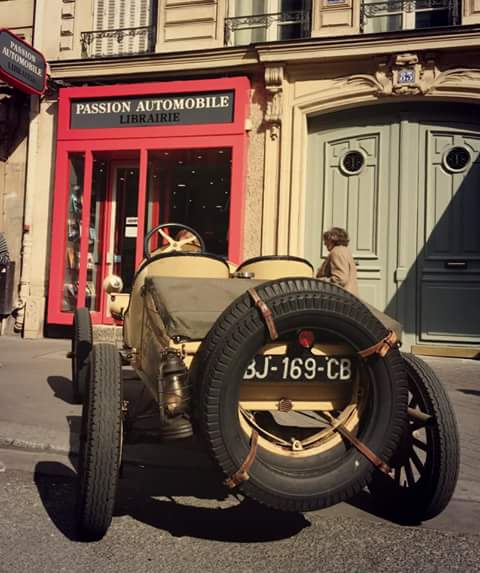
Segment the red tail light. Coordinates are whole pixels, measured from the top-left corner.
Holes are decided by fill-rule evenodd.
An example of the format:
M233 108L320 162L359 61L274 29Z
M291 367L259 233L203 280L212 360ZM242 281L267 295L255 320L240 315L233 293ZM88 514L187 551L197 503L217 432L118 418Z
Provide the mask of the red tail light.
M298 341L301 346L305 348L310 348L314 345L315 341L315 337L313 331L307 330L303 330L299 332L298 337Z

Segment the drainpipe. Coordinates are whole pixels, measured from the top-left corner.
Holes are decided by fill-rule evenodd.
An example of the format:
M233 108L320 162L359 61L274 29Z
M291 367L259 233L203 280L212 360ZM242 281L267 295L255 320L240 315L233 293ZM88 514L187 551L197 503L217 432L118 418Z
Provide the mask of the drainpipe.
M35 158L38 145L39 118L40 116L40 100L38 96L32 95L30 107L30 123L27 148L27 166L25 194L23 230L21 260L21 271L19 289L19 296L16 305L14 330L22 333L25 320L25 310L27 301L30 295L31 273L32 233L32 226L35 192L34 178L35 173L36 163Z

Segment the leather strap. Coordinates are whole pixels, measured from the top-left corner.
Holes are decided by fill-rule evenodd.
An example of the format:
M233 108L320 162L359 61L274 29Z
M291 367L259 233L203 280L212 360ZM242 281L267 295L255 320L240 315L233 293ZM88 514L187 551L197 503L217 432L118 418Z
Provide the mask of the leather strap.
M384 357L392 348L398 348L397 337L394 331L390 330L387 336L374 345L363 350L358 352L359 356L363 358L366 358L374 354L379 354L380 357Z
M273 315L270 309L266 303L261 299L257 292L253 287L247 290L249 294L252 298L255 304L262 314L266 324L271 340L276 340L278 337L278 333L275 326L273 319Z
M255 458L257 449L258 439L258 434L256 430L253 430L251 436L250 449L248 454L244 461L238 470L228 478L224 480L223 484L232 489L238 485L242 482L249 479L248 469L249 470Z
M343 436L363 455L377 468L384 473L388 475L391 471L391 468L382 460L369 448L354 435L342 425L337 425L333 428ZM335 423L335 418L327 412L324 412L332 425Z

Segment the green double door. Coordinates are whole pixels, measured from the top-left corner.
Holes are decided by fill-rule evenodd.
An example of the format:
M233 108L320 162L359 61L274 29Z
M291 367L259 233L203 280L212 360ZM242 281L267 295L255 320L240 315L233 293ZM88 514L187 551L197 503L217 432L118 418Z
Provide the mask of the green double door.
M361 297L400 320L404 326L407 344L419 343L480 344L480 126L471 122L479 114L475 109L435 106L377 106L371 109L314 118L309 123L309 146L305 230L305 256L317 264L326 253L322 244L322 232L332 226L347 228L351 238L350 245L357 264Z

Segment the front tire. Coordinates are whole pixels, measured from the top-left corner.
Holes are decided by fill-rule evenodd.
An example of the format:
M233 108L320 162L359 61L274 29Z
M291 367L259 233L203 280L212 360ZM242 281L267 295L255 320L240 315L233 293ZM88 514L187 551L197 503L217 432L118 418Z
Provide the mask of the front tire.
M92 351L91 372L88 394L83 405L78 478L77 517L80 536L87 540L97 540L103 538L111 523L114 506L116 489L120 463L122 434L122 397L121 366L119 354L115 345L103 343L94 346Z
M452 405L441 382L429 365L415 355L404 353L402 355L406 366L409 386L409 424L400 444L390 463L393 470L393 478L376 473L369 487L379 505L389 516L400 521L416 523L433 518L443 511L451 499L458 479L460 452L458 429Z

